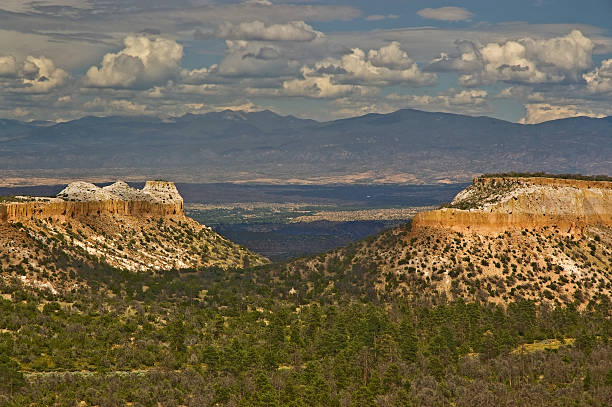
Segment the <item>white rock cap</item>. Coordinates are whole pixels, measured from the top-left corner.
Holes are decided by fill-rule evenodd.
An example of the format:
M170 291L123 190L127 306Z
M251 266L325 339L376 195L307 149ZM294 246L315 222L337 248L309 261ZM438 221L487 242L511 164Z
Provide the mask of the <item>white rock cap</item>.
M85 202L90 201L116 200L125 201L143 201L161 203L175 203L184 201L173 183L164 181L147 181L144 188L141 190L131 187L126 183L122 181L118 181L105 187L101 188L91 183L77 181L70 184L57 195L57 198L67 201Z

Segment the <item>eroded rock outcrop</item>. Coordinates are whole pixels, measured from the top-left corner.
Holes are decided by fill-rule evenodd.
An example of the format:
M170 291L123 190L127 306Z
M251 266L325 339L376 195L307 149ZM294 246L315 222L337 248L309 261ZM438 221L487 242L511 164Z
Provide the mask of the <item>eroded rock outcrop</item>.
M0 203L0 281L18 276L26 283L38 287L51 287L52 292L71 289L84 282L78 276L81 271L94 269L101 264L115 268L133 271L144 271L197 268L237 268L265 264L266 259L224 238L209 228L184 215L183 200L173 182L148 181L143 189L135 189L120 181L102 188L86 182L76 182L69 185L55 197L13 197Z
M120 181L102 188L90 183L78 181L70 184L54 198L28 197L19 197L19 202L12 202L0 203L0 220L11 222L19 222L37 219L65 220L83 216L117 215L147 217L153 217L184 216L184 209L183 200L173 182L159 181L147 181L144 188L140 190L130 187L127 183Z
M468 230L486 233L497 233L515 229L537 229L547 227L567 233L578 232L590 225L599 225L608 226L612 225L612 181L590 181L567 179L532 177L534 178L477 178L471 186L459 193L447 208L417 214L413 220L413 227L443 227L458 231Z

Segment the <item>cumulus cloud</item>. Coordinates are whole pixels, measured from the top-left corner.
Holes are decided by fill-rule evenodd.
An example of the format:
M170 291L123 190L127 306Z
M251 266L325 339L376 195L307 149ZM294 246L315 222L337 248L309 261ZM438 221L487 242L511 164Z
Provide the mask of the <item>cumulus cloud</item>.
M39 57L28 56L25 61L21 72L23 85L20 91L27 93L47 93L56 88L64 85L70 76L65 70L56 67L52 60L43 56Z
M398 42L393 42L386 46L366 52L358 48L352 49L350 53L343 55L340 59L334 58L329 58L316 62L312 68L303 69L302 73L306 80L316 77L329 78L331 82L341 84L376 86L384 86L390 84L406 84L418 86L426 86L435 83L437 78L435 74L422 72L414 61L409 58L406 52L402 51Z
M518 122L525 124L535 124L547 121L567 118L581 116L597 118L601 118L607 116L606 113L595 111L592 109L569 104L559 105L554 105L547 103L533 103L525 105L526 113L524 117Z
M469 20L473 17L473 13L466 9L461 7L454 7L446 6L448 7L434 8L427 8L419 10L417 13L419 16L425 19L431 19L445 21L454 21L452 22Z
M443 72L446 71L453 71L468 72L482 69L482 55L477 45L470 41L458 40L454 43L458 52L458 56L452 57L445 53L441 53L439 57L432 60L426 70Z
M242 59L251 58L259 59L264 60L272 60L277 59L281 57L281 51L274 47L266 46L258 49L257 52L253 52L247 53L242 56Z
M583 75L583 78L586 82L588 91L592 93L603 93L612 92L612 59L602 61L601 66L596 68L594 70Z
M594 44L592 40L586 37L578 30L573 30L568 35L544 40L529 38L508 41L501 43L490 43L480 46L471 42L463 41L457 43L458 56L450 57L446 53L431 61L428 70L452 70L466 73L460 77L460 85L472 86L500 81L530 83L556 83L566 81L577 81L583 72L591 66Z
M347 72L343 80L382 85L393 83L402 83L422 86L434 84L436 76L430 73L425 73L420 70L415 62L410 59L407 54L399 49L399 43L394 42L389 45L376 50L370 50L367 54L362 50L358 48L354 48L351 53L343 56L337 65Z
M265 6L272 6L273 4L271 1L267 0L248 0L243 3L245 4L253 4Z
M359 94L365 91L361 86L349 84L339 84L334 82L331 76L309 76L313 72L307 68L303 68L304 79L294 79L283 82L283 94L289 96L298 96L314 98L337 98L355 94Z
M207 68L205 67L197 69L191 70L182 69L180 73L180 79L181 83L186 84L201 84L205 82L211 75L217 72L218 68L218 64L214 64Z
M367 52L358 48L352 49L350 53L344 55L339 58L327 58L316 62L311 66L302 66L300 78L283 81L283 94L319 98L339 98L354 94L362 95L378 91L374 87L392 84L406 84L418 86L424 86L434 84L437 78L435 74L422 72L414 61L400 47L399 42L393 42L378 49L372 49Z
M278 78L291 77L299 74L301 65L300 61L286 57L281 57L282 49L274 45L263 45L259 42L255 41L235 40L226 40L227 50L224 59L220 62L216 71L216 79L226 81L229 77L238 78Z
M410 59L405 51L401 50L399 42L395 41L377 50L375 49L368 51L368 59L372 65L379 67L385 67L393 69L407 69L413 66L414 62Z
M181 61L183 56L183 47L175 41L162 38L151 39L146 36L129 36L124 39L125 48L117 53L109 53L104 56L100 67L93 66L87 71L86 82L88 86L97 87L124 88L135 88L148 87L166 82L179 74Z
M264 22L260 21L254 21L250 22L245 22L238 24L233 24L229 22L224 22L220 27L217 33L217 37L236 40L267 41L288 41L307 42L323 37L323 33L315 30L303 21L294 21L284 24L272 24L266 26Z
M14 56L0 56L0 77L13 77L17 75L17 64L16 60Z

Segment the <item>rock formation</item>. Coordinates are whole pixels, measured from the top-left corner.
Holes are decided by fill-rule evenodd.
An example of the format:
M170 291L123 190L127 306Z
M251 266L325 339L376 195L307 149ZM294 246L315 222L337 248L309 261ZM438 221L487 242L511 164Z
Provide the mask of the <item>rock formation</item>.
M147 181L144 188L140 190L131 187L124 182L119 181L111 185L101 188L93 184L84 182L72 182L54 198L26 197L20 197L19 202L10 202L0 203L0 221L17 222L38 219L51 219L63 221L69 219L83 216L116 215L152 217L184 216L184 209L183 200L173 182L157 181Z
M448 300L460 298L483 302L488 301L502 304L522 299L583 307L611 298L612 287L612 182L602 182L547 178L500 178L477 178L472 185L460 193L447 208L416 214L411 224L388 230L359 242L323 255L294 260L281 268L281 278L305 279L311 274L315 276L332 276L338 284L333 288L339 290L354 285L371 288L380 299L393 295L409 298Z
M266 264L266 259L224 238L209 228L185 216L182 197L172 182L148 181L142 190L132 188L123 181L102 188L86 182L71 183L55 197L15 197L0 203L0 279L18 277L29 284L40 287L51 287L53 292L79 285L79 271L94 268L99 264L131 271L145 271L196 268L230 268ZM75 275L74 280L67 278L67 274Z
M443 227L458 231L475 231L483 233L498 233L515 229L538 229L546 227L566 233L579 232L589 225L612 226L612 181L591 181L555 178L494 178L476 178L471 186L458 194L448 207L418 214L413 218L413 228L432 227Z

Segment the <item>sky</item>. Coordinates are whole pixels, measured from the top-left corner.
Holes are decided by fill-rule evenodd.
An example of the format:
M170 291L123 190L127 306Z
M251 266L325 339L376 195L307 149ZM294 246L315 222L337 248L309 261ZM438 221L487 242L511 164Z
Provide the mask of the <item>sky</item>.
M1 0L0 5L0 117L25 121L42 120L61 122L85 116L146 115L165 118L227 109L253 111L268 109L276 113L320 120L330 120L372 113L386 113L405 108L493 117L528 124L575 116L612 117L612 0L518 0L499 2L488 0L445 1L439 0L263 0L234 1L192 0Z

